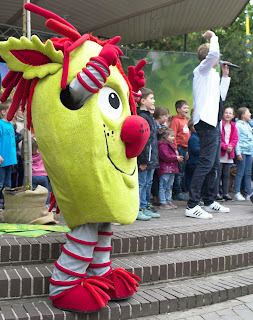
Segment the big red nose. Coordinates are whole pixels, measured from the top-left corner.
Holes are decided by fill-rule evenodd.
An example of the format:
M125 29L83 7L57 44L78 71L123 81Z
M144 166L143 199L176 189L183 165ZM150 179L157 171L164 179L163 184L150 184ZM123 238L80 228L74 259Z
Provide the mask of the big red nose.
M150 135L150 130L149 125L147 121L141 117L136 115L133 115L126 118L123 124L121 132L121 138L124 143L125 141L126 147L126 157L128 158L132 158L137 156L141 153L147 142Z

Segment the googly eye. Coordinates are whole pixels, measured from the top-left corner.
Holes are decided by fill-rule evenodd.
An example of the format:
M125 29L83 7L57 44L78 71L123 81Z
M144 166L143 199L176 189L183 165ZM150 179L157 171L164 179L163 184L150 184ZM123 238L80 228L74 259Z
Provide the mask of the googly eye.
M106 86L105 85L100 91L98 95L98 104L103 114L108 117L114 120L115 120L119 119L122 113L123 107L122 101L121 100L117 92L111 88Z

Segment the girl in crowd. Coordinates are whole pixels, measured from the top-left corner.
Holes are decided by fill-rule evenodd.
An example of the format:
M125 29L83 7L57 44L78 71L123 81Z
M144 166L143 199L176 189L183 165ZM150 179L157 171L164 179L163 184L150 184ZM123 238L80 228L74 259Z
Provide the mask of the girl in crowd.
M237 144L238 140L238 134L237 130L236 125L232 120L235 116L233 107L228 107L224 109L223 115L223 119L221 123L221 145L220 164L215 185L215 190L216 200L232 200L231 196L228 194L229 184L230 167L233 162L235 155L235 148ZM223 196L219 195L220 181L222 176L222 184Z
M236 154L236 158L237 174L235 180L235 200L241 201L245 200L244 196L240 193L242 180L244 177L245 189L247 194L246 196L246 200L250 200L250 197L252 193L251 179L252 163L253 140L252 133L252 129L248 122L251 120L251 114L248 108L244 107L238 108L237 115L238 120L236 123L236 127L238 131L238 135L239 139L237 145L235 149Z

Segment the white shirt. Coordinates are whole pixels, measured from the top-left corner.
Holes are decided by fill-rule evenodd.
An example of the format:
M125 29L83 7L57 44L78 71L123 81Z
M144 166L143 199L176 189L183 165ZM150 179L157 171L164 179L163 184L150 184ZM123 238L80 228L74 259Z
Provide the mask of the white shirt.
M218 117L220 95L223 101L224 101L226 97L230 82L230 77L222 77L221 84L219 74L213 67L219 58L219 47L218 38L215 34L210 40L210 46L208 54L205 59L201 61L199 65L194 69L193 74L193 102L194 108L193 121L194 125L198 123L201 120L215 127L217 125Z

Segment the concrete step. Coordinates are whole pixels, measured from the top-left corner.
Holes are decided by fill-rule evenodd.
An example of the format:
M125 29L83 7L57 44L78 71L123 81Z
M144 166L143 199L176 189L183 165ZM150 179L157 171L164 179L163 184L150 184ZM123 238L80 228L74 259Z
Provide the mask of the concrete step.
M136 226L142 226L138 229L134 228L129 230L125 228L129 226L113 226L114 231L114 235L112 239L112 256L116 257L121 256L145 254L189 248L201 247L240 241L253 238L253 219L220 222L212 223L187 219L191 226L163 227L150 227L147 225L143 229L143 221L141 225L136 222ZM65 243L66 239L65 234L59 233L51 233L42 237L32 238L9 235L8 234L0 235L0 265L27 263L49 262L58 259L61 251L61 246Z
M139 276L142 284L147 283L152 283L163 282L168 280L202 276L225 272L232 270L248 267L253 265L253 240L249 240L236 243L231 243L213 247L197 248L170 252L152 253L144 255L112 258L112 268L121 267ZM38 296L48 294L49 281L54 265L53 263L42 264L7 266L0 266L0 299L14 297L19 298L29 296Z
M210 276L207 278L202 278L168 282L161 284L141 286L140 290L130 298L123 301L111 302L104 308L98 312L87 314L76 313L61 311L54 307L48 297L8 300L0 301L0 319L3 320L96 320L119 320L132 319L140 317L151 317L160 314L199 307L225 301L249 294L253 294L253 267L249 269L231 272L223 274Z

